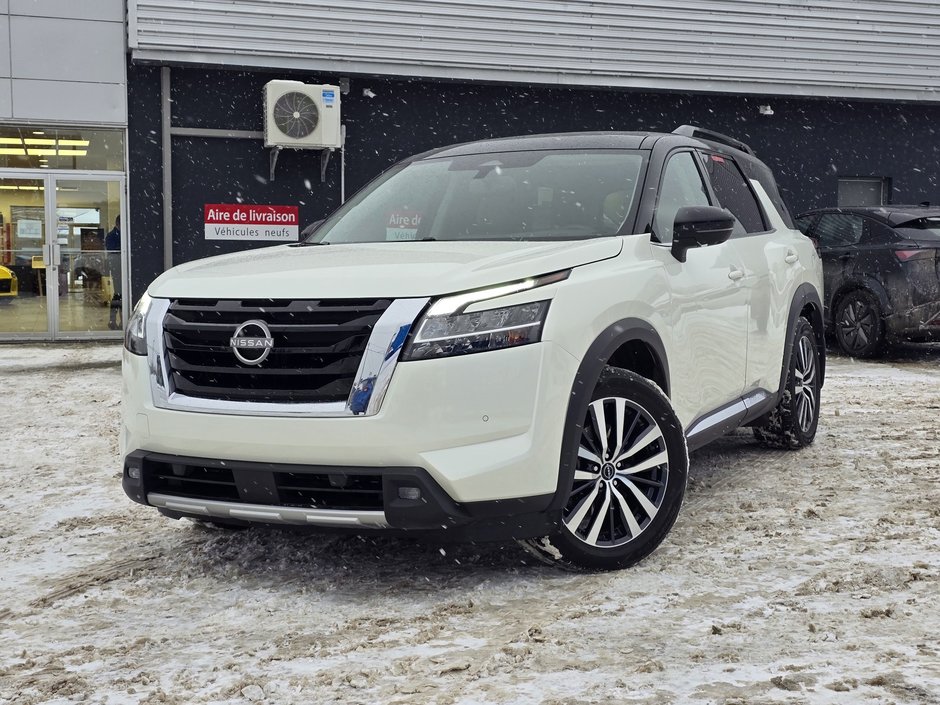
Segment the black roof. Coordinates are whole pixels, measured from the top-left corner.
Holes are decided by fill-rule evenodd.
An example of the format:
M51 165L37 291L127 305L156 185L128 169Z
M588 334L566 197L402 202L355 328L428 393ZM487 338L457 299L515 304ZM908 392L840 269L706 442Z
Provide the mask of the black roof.
M913 221L928 218L940 218L940 206L910 205L886 205L882 206L861 206L815 209L804 213L797 217L809 217L821 213L843 213L864 215L880 221L894 227Z

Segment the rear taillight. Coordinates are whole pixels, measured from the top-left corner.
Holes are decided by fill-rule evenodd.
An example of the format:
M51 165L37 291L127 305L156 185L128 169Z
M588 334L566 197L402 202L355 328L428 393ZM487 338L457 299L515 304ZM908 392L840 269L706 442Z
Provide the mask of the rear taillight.
M895 250L894 254L901 262L905 262L918 259L932 259L936 250L929 248L925 249L913 249Z

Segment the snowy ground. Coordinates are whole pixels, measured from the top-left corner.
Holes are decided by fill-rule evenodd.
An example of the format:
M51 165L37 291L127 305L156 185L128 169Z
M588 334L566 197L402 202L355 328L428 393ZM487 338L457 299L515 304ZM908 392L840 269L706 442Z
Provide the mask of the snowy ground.
M272 530L228 534L166 519L126 499L121 491L118 454L119 348L112 346L17 347L0 349L0 703L373 703L655 703L735 705L940 703L940 350L912 350L889 362L869 363L833 358L816 445L796 454L761 450L744 431L693 455L688 500L671 535L654 555L636 568L616 574L573 576L534 563L514 545L443 547L389 539L336 538Z

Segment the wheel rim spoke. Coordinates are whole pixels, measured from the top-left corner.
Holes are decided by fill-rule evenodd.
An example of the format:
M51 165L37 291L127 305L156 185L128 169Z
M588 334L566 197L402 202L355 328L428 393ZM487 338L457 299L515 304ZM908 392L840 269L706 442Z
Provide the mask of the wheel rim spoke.
M603 400L597 400L591 404L591 413L597 438L600 445L601 457L606 460L608 453L608 437Z
M610 506L610 493L608 484L604 482L604 498L601 506L599 510L596 514L593 521L589 532L586 538L587 543L596 544L601 530L608 515L608 510Z
M600 473L583 470L579 469L575 471L574 478L576 480L582 480L586 481L599 480L600 478Z
M633 513L628 506L626 500L616 485L611 485L611 490L616 500L622 517L627 525L631 538L635 537L641 533L641 529Z
M650 519L654 518L658 511L658 508L639 490L635 484L628 479L623 477L618 477L619 481L623 483L631 492Z
M664 464L668 461L668 454L665 450L631 467L618 470L617 473L618 476L625 476L645 471Z
M614 448L610 456L616 458L620 452L625 439L624 434L624 429L626 410L626 400L619 398L615 400L616 420L616 431Z
M619 463L634 456L640 451L647 447L652 443L662 438L662 433L660 429L657 425L653 425L638 438L629 448L612 462Z
M587 497L580 502L573 515L568 519L565 522L569 529L576 535L577 530L590 509L598 494L601 483L597 482L594 486L592 490Z
M603 462L598 456L582 445L579 446L578 457L600 466Z

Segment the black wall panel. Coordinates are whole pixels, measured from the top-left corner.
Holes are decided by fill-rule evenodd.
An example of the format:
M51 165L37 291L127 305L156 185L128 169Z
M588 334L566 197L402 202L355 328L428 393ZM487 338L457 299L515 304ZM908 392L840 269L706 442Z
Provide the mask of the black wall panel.
M773 170L793 213L835 203L838 176L890 176L894 189L892 202L939 201L940 105L758 98L744 96L659 94L512 85L490 85L353 77L350 94L343 96L343 120L347 127L346 174L347 196L385 168L406 156L439 146L483 138L558 131L597 130L671 130L679 124L693 123L729 134L747 141ZM203 204L240 202L279 205L300 205L301 225L325 216L339 204L339 159L332 159L325 184L320 182L318 152L284 150L280 157L274 182L269 181L268 152L259 140L173 138L174 263L265 244L204 241ZM134 297L162 268L159 68L131 65L129 72L132 253ZM290 78L310 83L337 82L339 76L212 69L172 68L173 126L262 130L262 85L273 78ZM758 105L770 103L775 114L760 116ZM364 87L375 93L374 99L363 95Z

